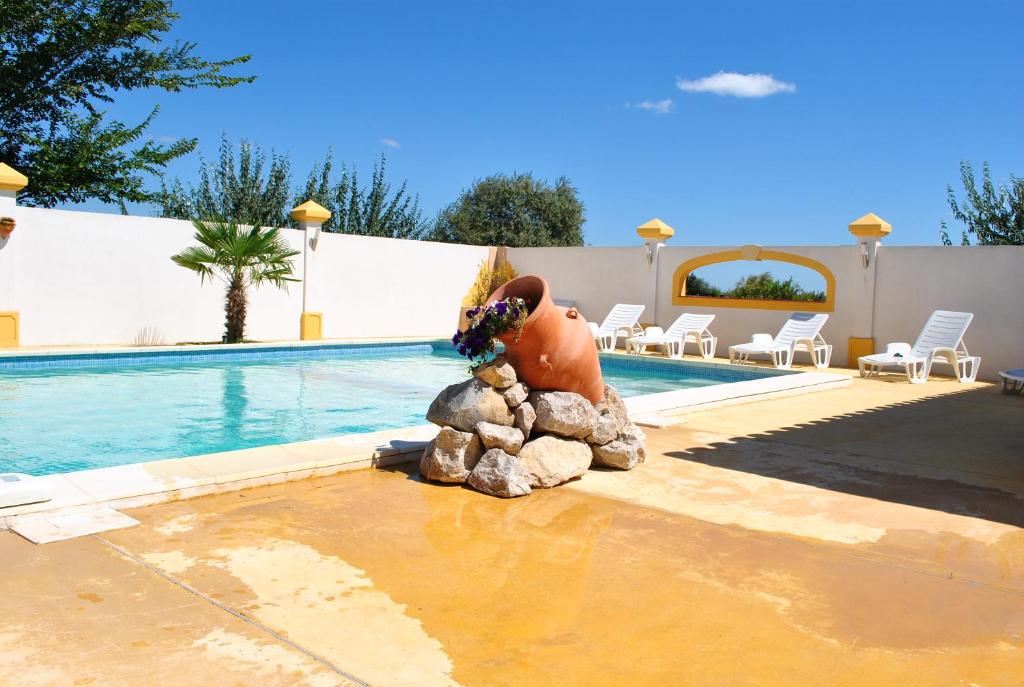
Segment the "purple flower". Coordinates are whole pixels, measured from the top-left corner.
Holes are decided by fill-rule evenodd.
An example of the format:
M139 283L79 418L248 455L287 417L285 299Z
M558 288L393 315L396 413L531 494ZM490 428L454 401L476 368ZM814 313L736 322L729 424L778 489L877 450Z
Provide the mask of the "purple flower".
M495 309L498 314L503 316L507 313L508 309L508 304L503 301L496 304Z

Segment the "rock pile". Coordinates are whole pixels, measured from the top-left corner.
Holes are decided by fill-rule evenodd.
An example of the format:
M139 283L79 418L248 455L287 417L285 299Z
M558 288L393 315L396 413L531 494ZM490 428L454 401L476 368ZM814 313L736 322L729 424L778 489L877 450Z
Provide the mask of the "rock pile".
M432 403L427 414L427 420L442 427L439 434L426 448L420 462L420 472L426 479L451 483L466 483L481 492L506 498L527 495L535 488L548 488L581 476L593 465L629 470L646 458L646 441L644 433L630 421L622 400L612 387L605 386L605 398L595 405L579 394L559 391L532 391L517 379L515 371L502 355L492 362L477 368L472 378L444 389Z

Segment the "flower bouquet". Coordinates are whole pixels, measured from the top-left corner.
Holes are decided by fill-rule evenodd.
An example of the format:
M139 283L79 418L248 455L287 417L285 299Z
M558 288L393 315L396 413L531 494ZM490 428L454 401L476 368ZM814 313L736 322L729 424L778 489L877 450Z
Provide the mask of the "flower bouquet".
M495 353L497 337L515 329L517 343L522 333L522 329L529 314L528 304L523 298L511 297L469 310L466 314L470 324L465 331L456 332L451 341L460 355L464 355L475 365L485 362L490 354Z

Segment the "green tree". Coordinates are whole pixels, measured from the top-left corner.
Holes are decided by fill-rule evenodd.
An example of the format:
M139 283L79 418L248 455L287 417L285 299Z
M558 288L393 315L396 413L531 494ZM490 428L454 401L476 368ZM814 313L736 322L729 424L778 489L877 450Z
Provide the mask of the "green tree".
M978 189L972 165L967 161L961 161L960 169L966 197L959 202L951 185L947 185L947 199L954 217L967 227L961 234L961 245L970 245L969 234L974 234L979 245L1024 245L1024 179L1011 175L1008 184L995 184L992 180L988 163L983 162L982 185ZM944 245L952 245L946 223L942 221L940 235Z
M687 275L685 283L685 294L689 296L706 296L719 297L723 295L722 290L712 285L706 280L697 276L692 272Z
M190 247L171 257L172 261L199 274L202 283L208 278L221 280L226 285L225 324L225 338L228 343L243 342L247 309L247 287L269 283L279 288L286 287L287 282L300 281L292 277L293 265L291 259L299 252L290 250L280 234L280 229L243 226L235 221L197 221L193 223L196 229L195 238L199 245Z
M806 291L791 277L783 281L774 278L769 272L759 274L749 275L739 279L731 291L725 294L727 297L747 299L800 301L818 301L822 302L826 299L824 292Z
M386 159L383 154L374 166L369 188L361 188L356 170L341 166L341 176L335 184L331 181L333 162L330 150L322 163L315 165L309 174L305 187L294 197L295 204L311 199L331 211L332 216L323 226L323 231L361 235L409 239L421 239L428 229L419 205L419 198L409 194L405 180L395 192L386 180Z
M197 140L184 138L164 146L142 138L159 109L155 107L139 125L105 120L101 104L113 102L116 92L154 88L174 92L202 87L222 88L253 81L255 76L226 76L224 69L249 61L248 55L212 62L195 55L196 43L186 42L162 45L161 40L179 17L168 0L0 0L0 160L28 174L29 184L18 197L26 205L46 206L95 198L110 203L149 202L159 195L143 189L144 173L158 172L170 161L193 150Z
M226 136L222 136L217 163L211 164L200 158L199 183L186 189L179 179L169 187L161 181L160 216L181 219L215 220L219 218L228 218L240 224L269 227L280 227L289 225L291 171L288 157L271 153L269 158L260 148L243 139L239 143L237 159L233 147Z
M528 174L498 174L477 181L460 195L459 199L440 212L430 236L433 240L479 245L523 247L528 246L583 246L584 207L577 195L577 191L565 177L558 179L553 186Z
M785 280L778 280L769 272L744 276L737 281L731 290L723 290L691 272L686 279L685 294L689 296L700 296L765 300L777 300L815 302L824 302L826 297L824 291L807 291L792 277Z
M235 156L235 147L223 136L215 165L201 158L198 184L185 186L179 179L168 185L162 182L158 208L159 216L180 219L215 219L227 217L239 223L261 226L295 226L289 216L289 208L311 199L330 210L333 216L323 226L324 231L398 238L421 238L427 229L417 197L409 196L406 181L395 192L386 178L386 160L383 155L374 167L369 187L361 186L356 171L343 166L338 182L332 182L333 160L329 151L322 163L314 165L303 188L292 192L290 162L286 156L266 153L255 144L242 140Z

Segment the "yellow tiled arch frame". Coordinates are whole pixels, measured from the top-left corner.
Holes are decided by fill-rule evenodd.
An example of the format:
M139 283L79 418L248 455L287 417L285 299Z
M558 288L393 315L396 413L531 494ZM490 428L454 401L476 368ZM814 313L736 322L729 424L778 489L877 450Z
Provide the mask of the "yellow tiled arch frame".
M832 272L822 263L802 255L762 249L752 253L748 250L735 249L695 257L679 265L674 272L673 281L672 305L684 306L736 308L814 312L833 312L835 303L835 278ZM752 259L760 261L771 260L788 263L810 268L823 276L826 283L826 298L824 302L745 299L685 295L685 282L688 275L699 268L713 264Z

